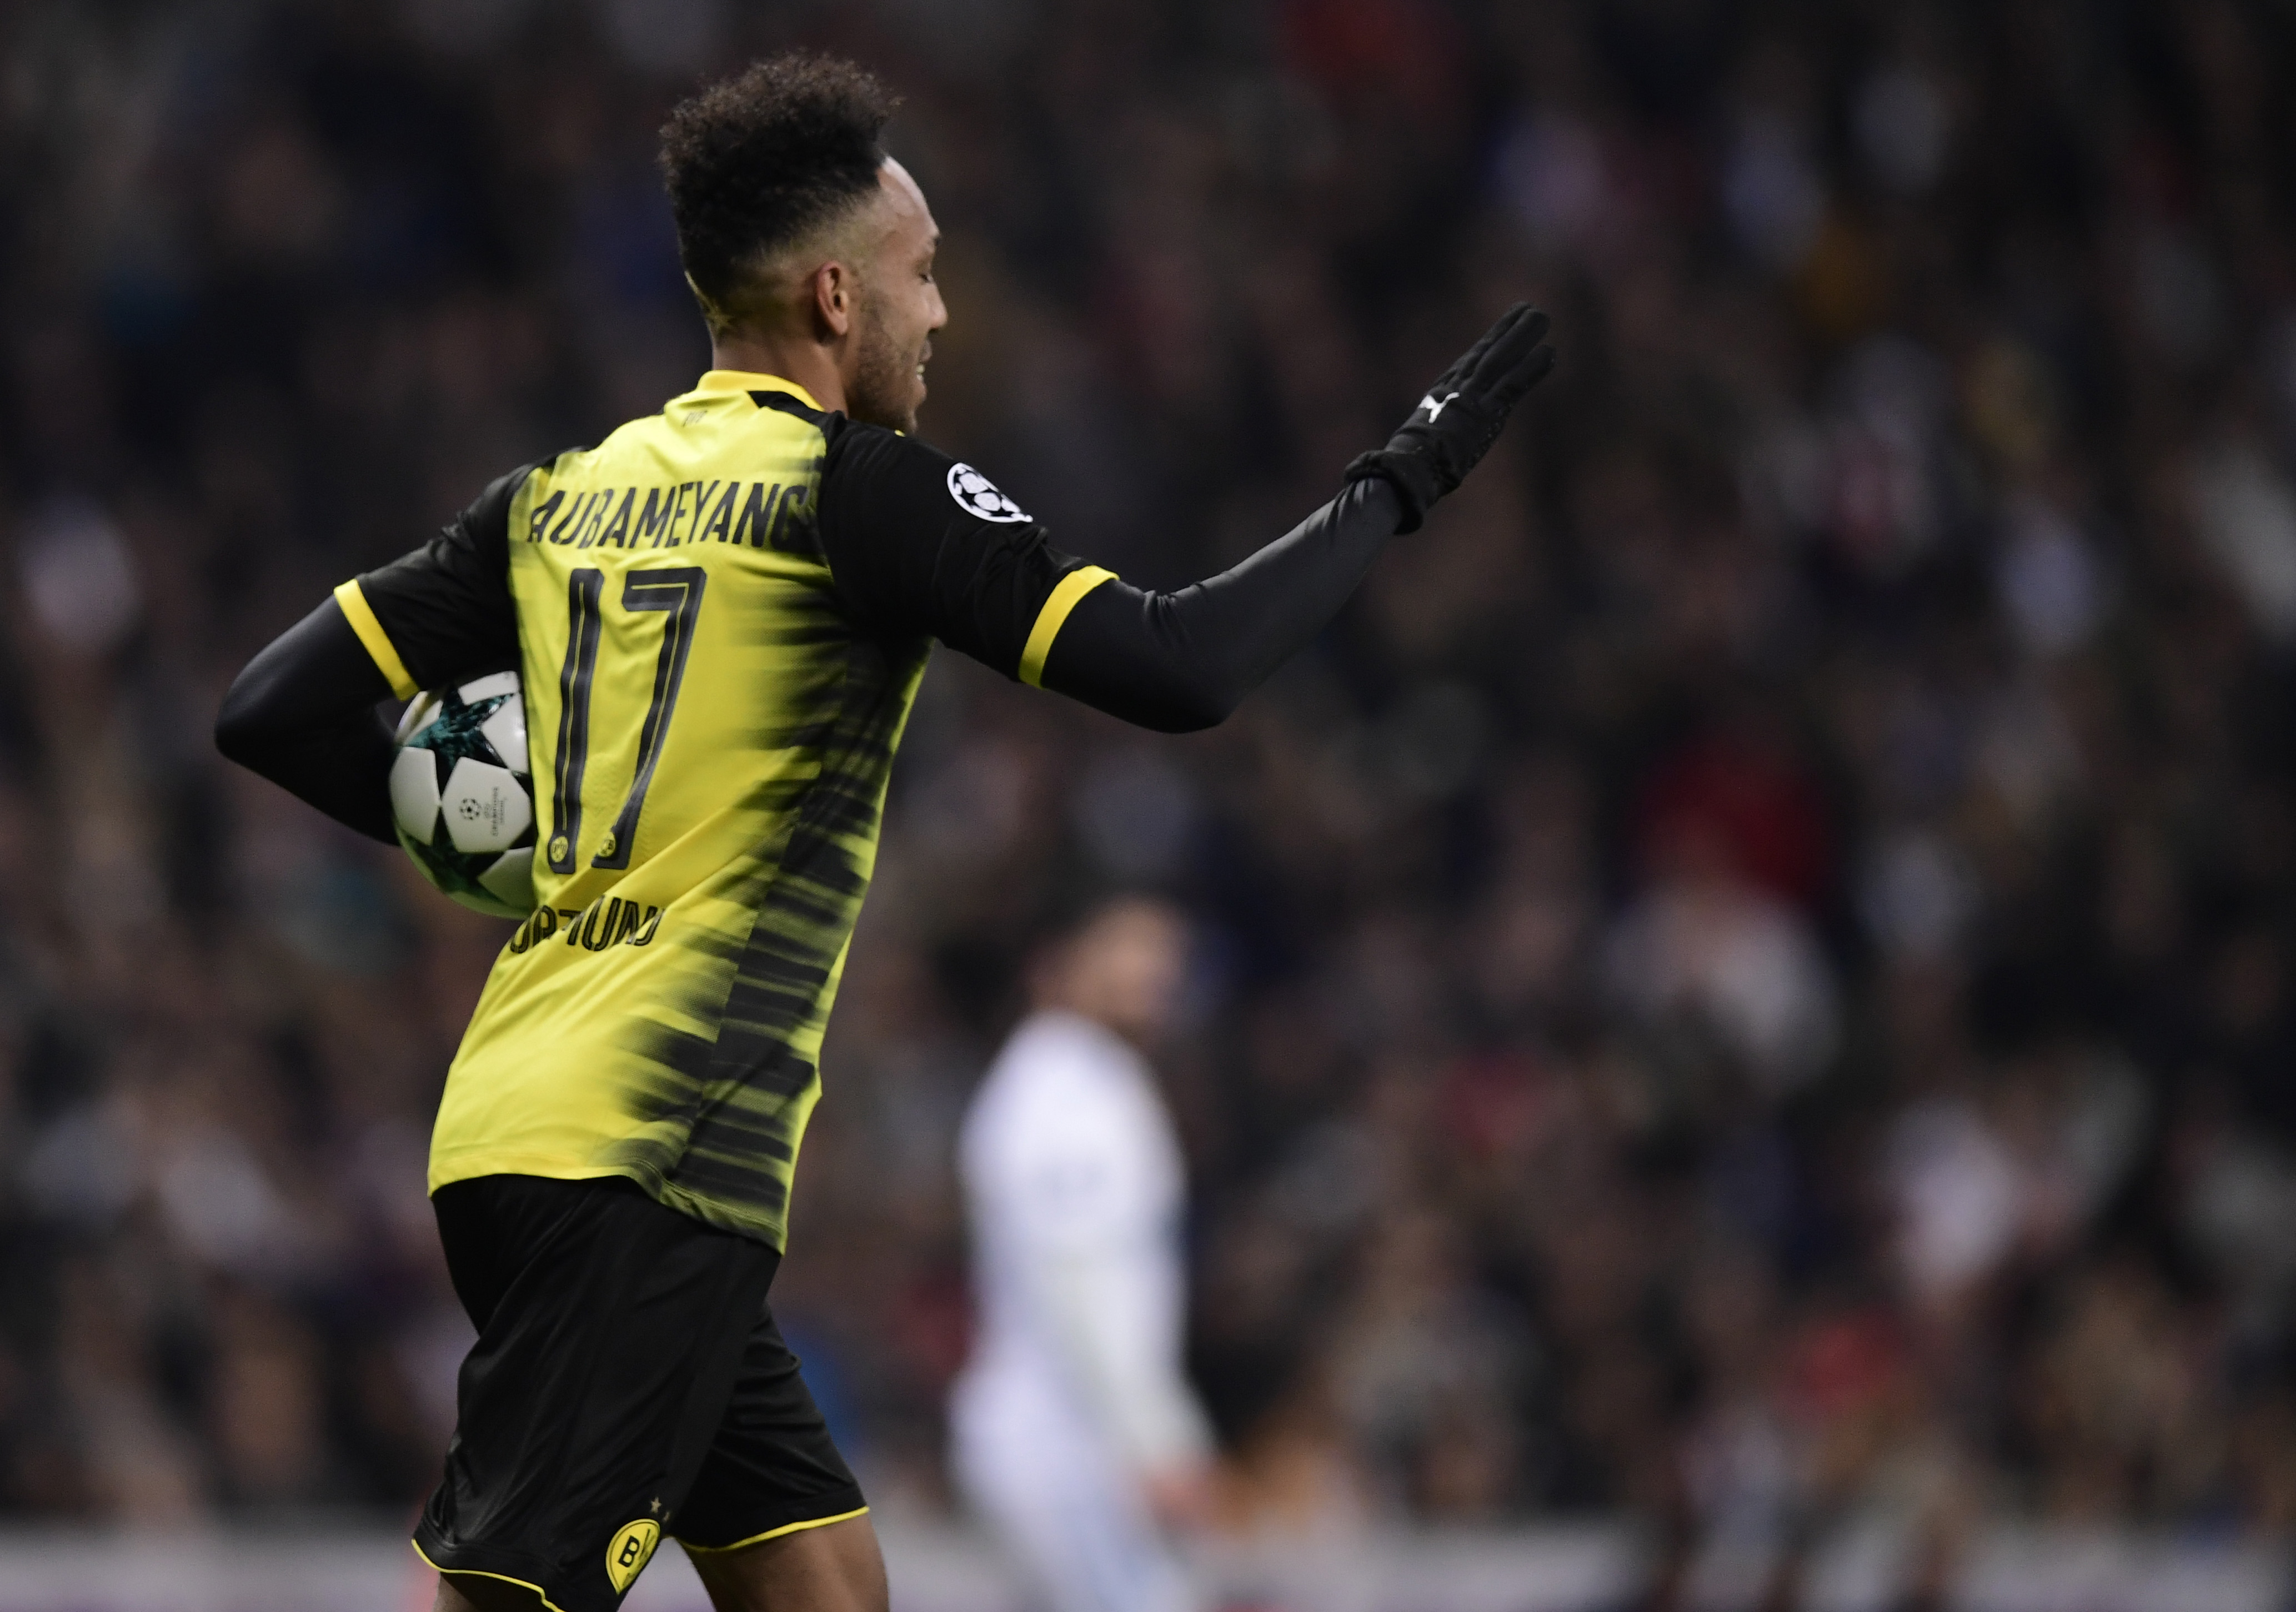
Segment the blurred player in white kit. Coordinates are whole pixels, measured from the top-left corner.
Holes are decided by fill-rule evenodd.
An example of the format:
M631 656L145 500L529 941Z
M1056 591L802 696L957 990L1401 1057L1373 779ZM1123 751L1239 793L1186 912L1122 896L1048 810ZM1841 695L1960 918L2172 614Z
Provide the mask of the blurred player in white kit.
M1185 1190L1181 1154L1147 1058L1172 1021L1185 966L1189 935L1180 913L1162 901L1128 896L1102 905L1038 953L1029 977L1031 1011L1008 1041L975 1097L961 1133L959 1166L972 1223L978 1330L974 1354L952 1392L953 1462L961 1485L1015 1558L1046 1612L1193 1612L1199 1599L1169 1535L1201 1520L1207 1507L1211 1439L1182 1366L1185 1283L1180 1238Z

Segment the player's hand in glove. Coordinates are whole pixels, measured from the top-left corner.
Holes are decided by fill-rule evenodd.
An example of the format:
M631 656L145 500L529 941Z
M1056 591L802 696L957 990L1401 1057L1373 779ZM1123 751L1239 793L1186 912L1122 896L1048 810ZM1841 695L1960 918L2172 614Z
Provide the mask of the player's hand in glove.
M1393 484L1406 510L1398 532L1415 531L1435 502L1456 489L1497 438L1513 407L1554 367L1555 352L1543 342L1551 324L1547 315L1525 302L1515 305L1464 355L1444 372L1384 449L1358 455L1345 471L1348 482L1379 475Z

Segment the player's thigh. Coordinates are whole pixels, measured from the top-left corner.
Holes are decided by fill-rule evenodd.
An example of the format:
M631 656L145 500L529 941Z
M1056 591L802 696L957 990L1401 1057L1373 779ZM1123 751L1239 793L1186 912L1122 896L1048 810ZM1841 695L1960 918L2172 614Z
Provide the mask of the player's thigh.
M480 1338L458 1379L457 1434L447 1452L446 1474L416 1526L416 1549L447 1577L442 1608L557 1606L571 1612L612 1612L667 1526L679 1516L708 1450L709 1429L724 1417L737 1381L748 1328L761 1315L775 1259L762 1245L715 1231L655 1202L627 1182L493 1176L441 1189L457 1220L440 1215L448 1247L472 1242L515 1272L488 1303Z
M768 1308L763 1308L749 1331L731 1397L672 1532L690 1553L730 1555L766 1542L818 1531L865 1514L866 1500L830 1435L825 1420L804 1381L798 1359L787 1346Z
M695 1551L688 1553L718 1612L887 1612L888 1587L881 1551L869 1518L865 1515L770 1539L729 1551Z

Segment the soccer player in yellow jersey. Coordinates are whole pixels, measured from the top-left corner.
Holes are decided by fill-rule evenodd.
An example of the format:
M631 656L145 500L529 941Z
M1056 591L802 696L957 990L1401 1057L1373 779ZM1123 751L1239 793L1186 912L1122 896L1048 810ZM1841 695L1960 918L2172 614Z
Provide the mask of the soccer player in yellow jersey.
M1339 496L1234 569L1170 594L1141 590L1060 551L1011 496L914 435L931 334L947 318L932 274L937 231L918 185L880 147L892 98L852 64L800 54L763 61L675 109L662 151L684 262L713 340L713 368L660 413L500 479L424 548L344 585L241 674L217 721L223 750L348 825L390 842L391 740L377 705L515 667L522 680L538 829L534 909L499 954L448 1076L434 1132L429 1181L452 1279L480 1333L459 1379L457 1428L414 1544L442 1574L438 1606L610 1612L666 1534L681 1542L723 1612L883 1612L885 1577L862 1494L825 1431L767 1308L800 1136L820 1088L816 1053L873 860L891 758L933 642L1148 728L1210 726L1332 618L1383 544L1460 483L1553 359L1544 315L1519 305L1439 380L1387 446L1349 465Z

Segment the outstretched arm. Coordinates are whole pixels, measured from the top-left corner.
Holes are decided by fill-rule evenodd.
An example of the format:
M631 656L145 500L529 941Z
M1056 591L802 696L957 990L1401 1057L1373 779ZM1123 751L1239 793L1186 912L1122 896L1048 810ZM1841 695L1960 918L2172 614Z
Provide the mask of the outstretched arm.
M840 425L831 437L818 523L823 549L849 615L866 630L931 635L1021 681L1061 691L1130 723L1163 732L1187 732L1214 725L1332 618L1390 536L1415 530L1432 503L1456 488L1497 438L1510 410L1554 364L1546 315L1519 304L1440 377L1385 448L1354 461L1341 495L1229 571L1171 593L1142 590L1054 548L1046 531L975 471L921 443L875 429Z
M1402 501L1385 479L1357 480L1290 532L1226 572L1172 593L1144 591L1110 576L1090 587L1055 628L1038 667L1022 665L1021 676L1139 726L1167 732L1192 732L1216 725L1335 616L1401 520Z

